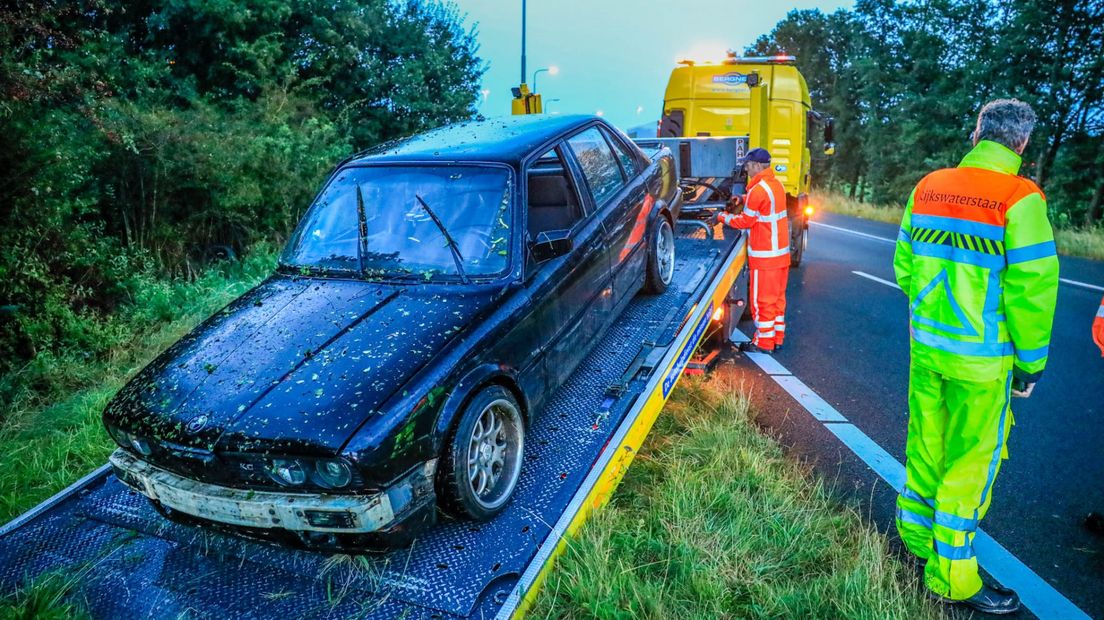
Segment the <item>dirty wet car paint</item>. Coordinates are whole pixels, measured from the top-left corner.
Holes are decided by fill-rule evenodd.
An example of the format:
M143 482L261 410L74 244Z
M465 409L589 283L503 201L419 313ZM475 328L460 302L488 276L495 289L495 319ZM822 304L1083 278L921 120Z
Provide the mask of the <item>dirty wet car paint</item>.
M173 476L210 485L211 492L255 504L252 493L282 492L293 502L298 492L322 496L376 496L395 505L393 531L409 520L415 530L434 519L433 468L464 405L481 387L497 383L512 392L526 418L539 411L544 396L561 383L639 287L615 287L607 245L614 222L635 220L629 202L640 202L658 210L662 196L644 197L646 185L674 189L674 182L654 183L672 167L654 162L626 183L622 204L596 208L573 230L576 246L572 253L538 264L533 261L526 233L525 173L531 160L567 136L601 123L587 116L548 120L527 119L466 123L388 145L341 164L326 186L332 188L366 168L394 166L397 176L450 165L457 172L438 177L453 180L477 165L502 169L505 186L493 235L486 235L487 255L505 263L501 272L480 273L466 241L467 264L476 266L475 278L449 272L451 256L420 277L397 277L387 270L395 254L364 252L395 241L393 228L370 227L395 211L380 207L393 197L346 193L345 218L352 209L359 215L360 240L334 239L361 267L353 273L285 264L266 281L219 312L143 369L105 408L104 425L126 454ZM420 227L413 244L435 229L416 204L404 197L401 223ZM348 484L326 486L311 468L349 470ZM447 211L452 202L439 195L428 200L459 232L465 225L460 215ZM636 251L618 280L643 281L641 252ZM310 236L326 238L306 226L310 211L289 246ZM153 493L115 466L121 480L155 500ZM292 489L270 473L282 467L281 475L306 480ZM218 517L195 509L191 515L218 521ZM245 527L250 524L222 518L222 522ZM325 250L326 262L341 253ZM384 268L373 270L369 261L380 261ZM281 527L268 521L256 527ZM327 200L325 189L315 205Z

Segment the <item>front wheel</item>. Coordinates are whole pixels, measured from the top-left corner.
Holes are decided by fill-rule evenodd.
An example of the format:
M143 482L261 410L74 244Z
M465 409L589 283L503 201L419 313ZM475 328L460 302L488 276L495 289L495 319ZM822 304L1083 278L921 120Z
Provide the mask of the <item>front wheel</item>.
M652 228L652 232L648 240L648 248L645 287L646 293L661 294L666 291L673 277L675 261L675 246L673 229L669 220L661 213L657 218Z
M490 519L502 511L514 492L519 478L523 459L525 428L519 405L511 393L503 387L495 385L485 388L476 394L464 409L459 422L449 441L442 459L443 465L438 481L443 507L454 515L482 521Z

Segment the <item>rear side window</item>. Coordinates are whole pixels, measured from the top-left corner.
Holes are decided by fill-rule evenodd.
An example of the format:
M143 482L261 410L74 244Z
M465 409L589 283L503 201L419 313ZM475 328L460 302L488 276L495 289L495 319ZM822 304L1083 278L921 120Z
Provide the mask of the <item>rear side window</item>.
M606 200L623 187L625 182L616 159L607 142L597 128L591 128L569 139L568 144L578 160L591 191L596 206L600 208Z
M624 144L623 141L607 133L607 137L609 141L614 147L614 151L621 164L626 175L631 178L640 172L641 168L639 160Z

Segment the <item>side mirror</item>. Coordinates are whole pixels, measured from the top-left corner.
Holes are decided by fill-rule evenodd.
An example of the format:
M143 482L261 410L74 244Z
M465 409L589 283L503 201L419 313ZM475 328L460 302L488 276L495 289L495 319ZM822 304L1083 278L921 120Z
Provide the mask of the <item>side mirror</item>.
M574 247L573 239L571 239L569 230L553 230L551 231L544 231L538 234L536 242L531 243L530 247L534 258L537 262L541 262L565 255L572 251Z
M830 117L825 120L823 130L823 139L826 145L830 145L834 146L835 141L834 136L834 119Z

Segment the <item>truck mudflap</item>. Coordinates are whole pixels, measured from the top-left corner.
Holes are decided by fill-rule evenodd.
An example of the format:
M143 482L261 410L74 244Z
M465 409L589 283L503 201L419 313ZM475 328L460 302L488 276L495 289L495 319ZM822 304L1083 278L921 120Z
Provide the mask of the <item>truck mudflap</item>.
M166 520L146 500L103 467L49 501L0 528L0 596L9 595L50 574L63 574L70 597L96 618L164 617L241 618L357 617L362 618L426 618L517 617L525 611L568 535L582 524L591 510L607 501L643 441L698 343L715 327L711 321L745 264L744 242L737 231L725 230L711 236L703 227L690 227L676 240L677 260L673 282L662 296L638 295L571 377L549 400L529 431L525 466L514 498L503 513L486 523L446 519L405 547L384 553L354 556L301 550Z

